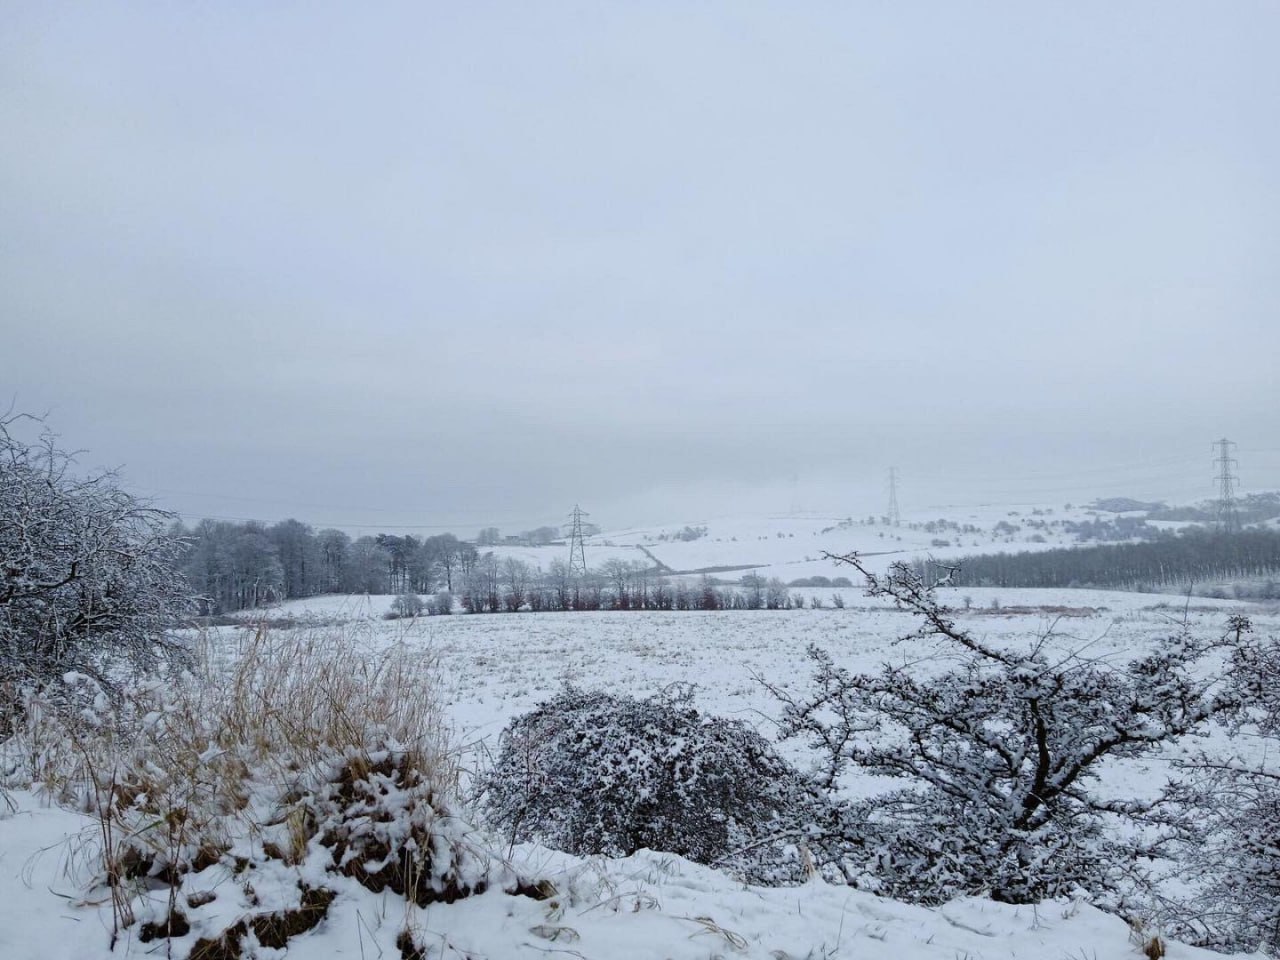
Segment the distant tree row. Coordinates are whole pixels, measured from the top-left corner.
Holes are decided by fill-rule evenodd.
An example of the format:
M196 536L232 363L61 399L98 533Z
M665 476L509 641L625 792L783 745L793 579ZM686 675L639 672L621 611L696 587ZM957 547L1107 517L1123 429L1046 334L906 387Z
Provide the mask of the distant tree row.
M501 544L514 544L530 546L544 546L561 539L561 531L555 526L541 526L515 535L503 536L498 527L486 527L481 529L477 535L475 542L478 546L493 546ZM592 537L600 532L598 525L583 522L583 534Z
M458 598L465 613L489 613L531 611L787 609L803 605L803 598L792 595L780 579L747 574L736 588L719 584L704 576L699 582L669 579L643 563L612 559L585 575L575 574L564 560L554 560L547 572L515 557L500 559L489 552L481 556L463 580Z
M956 586L1153 588L1179 585L1194 581L1280 576L1280 532L1249 530L1232 535L1196 530L1151 541L1122 543L1011 554L1007 553L967 556L941 564L933 560L916 561L916 573L932 578L941 566L956 567L950 582Z
M269 526L260 523L205 520L190 528L177 525L170 533L188 544L181 561L182 572L200 598L203 613L214 614L255 607L265 603L329 593L432 593L438 589L451 590L460 579L469 575L479 555L475 547L448 533L424 538L381 534L353 539L338 529L313 530L309 525L291 518Z
M565 560L554 560L547 571L516 557L500 558L448 533L421 538L410 535L381 534L353 539L337 529L317 530L293 518L274 524L205 520L191 527L175 524L169 536L186 545L178 564L199 601L200 613L210 616L278 602L330 593L394 594L407 598L394 615L414 615L422 610L449 612L449 602L410 606L409 596L455 594L466 612L548 611L553 610L782 609L804 604L802 599L791 595L782 580L747 574L736 589L705 578L699 583L667 580L652 565L612 558L585 576L574 575ZM489 529L486 543L492 542L498 531Z
M1063 521L1062 526L1064 531L1073 535L1079 541L1118 542L1139 539L1154 540L1164 536L1173 537L1172 533L1163 532L1158 528L1149 525L1141 518L1121 516L1113 519L1094 518L1081 521Z
M1280 492L1270 491L1245 495L1235 502L1238 521L1244 524L1260 523L1280 516ZM1214 523L1218 518L1218 505L1216 501L1206 501L1198 505L1171 507L1159 504L1148 512L1147 519L1189 522Z
M853 583L848 577L842 576L831 578L820 575L810 576L812 577L794 579L787 584L792 587L824 587L847 588L853 587Z
M674 540L688 542L694 541L703 537L707 536L708 530L707 526L698 526L686 525L684 528L673 533L664 532L658 535L657 540L662 541Z

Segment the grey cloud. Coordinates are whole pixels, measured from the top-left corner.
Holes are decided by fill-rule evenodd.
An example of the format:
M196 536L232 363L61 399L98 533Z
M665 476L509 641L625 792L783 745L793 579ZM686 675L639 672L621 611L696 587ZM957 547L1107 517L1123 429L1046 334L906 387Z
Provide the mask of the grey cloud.
M0 387L26 409L52 409L54 426L184 511L214 512L219 492L230 510L319 519L529 516L534 521L577 500L598 502L616 523L752 501L773 505L796 475L823 508L856 513L882 495L884 469L898 463L923 496L982 496L1110 483L1193 490L1194 460L1223 432L1241 441L1242 471L1257 489L1274 484L1278 275L1278 71L1269 44L1280 16L1269 4L1074 5L1069 11L1017 4L904 9L733 3L700 6L408 5L369 10L28 6L0 38L0 119L11 147L0 154ZM1178 466L1145 476L1124 467L1146 458Z

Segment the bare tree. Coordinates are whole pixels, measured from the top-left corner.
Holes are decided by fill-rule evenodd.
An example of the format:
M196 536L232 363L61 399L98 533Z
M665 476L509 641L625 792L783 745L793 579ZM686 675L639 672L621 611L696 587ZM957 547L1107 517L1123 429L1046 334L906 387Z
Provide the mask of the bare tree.
M550 608L557 610L567 610L572 609L574 596L573 572L568 563L558 558L551 562L547 580L550 592Z
M630 564L626 561L616 558L609 558L599 570L609 584L613 595L612 603L615 609L628 609L630 605L629 585L632 574Z
M1233 730L1266 747L1248 757L1218 751L1212 757L1202 754L1180 763L1187 776L1185 802L1202 812L1194 842L1188 846L1185 861L1195 897L1170 903L1165 923L1180 939L1231 952L1258 951L1280 956L1280 763L1276 758L1280 751L1280 642L1276 637L1254 638L1250 618L1236 613L1227 619L1226 636L1233 646L1230 680L1240 699L1240 710L1232 719Z
M917 665L884 668L876 674L852 674L815 647L809 651L816 668L812 693L800 700L774 688L784 706L783 733L807 736L823 758L822 780L831 788L848 768L897 780L901 788L850 810L840 830L816 841L833 861L853 866L849 880L868 880L889 896L934 902L987 887L996 899L1027 903L1076 888L1113 889L1116 866L1159 849L1163 834L1123 842L1103 827L1114 817L1155 827L1181 828L1169 795L1152 800L1102 798L1090 789L1100 763L1108 757L1137 757L1200 728L1207 719L1234 706L1238 698L1202 661L1213 645L1179 634L1124 665L1097 662L1081 652L1056 650L1043 635L1024 648L996 646L959 628L932 590L909 566L897 562L884 577L868 571L856 556L834 558L853 565L867 580L869 596L889 599L918 618L918 628L903 641L937 643L935 653L959 663L941 675L922 674Z
M318 542L310 526L295 519L287 519L272 526L268 532L276 551L276 555L282 567L284 596L288 598L310 597L323 589L322 561Z
M58 448L55 436L45 431L36 442L25 442L15 434L28 424L39 424L31 417L11 414L0 419L0 680L46 682L74 670L108 681L107 666L124 661L137 668L152 667L161 656L182 650L170 631L194 609L186 583L176 570L182 544L167 532L174 515L156 509L120 488L114 473L76 474L74 456Z
M462 597L463 606L469 613L496 612L500 611L500 573L498 561L492 552L486 552L473 563L465 581Z
M790 594L785 584L780 578L774 577L767 580L765 584L764 603L766 608L771 610L786 609L790 604Z
M557 527L551 526L542 526L529 531L523 532L522 537L532 546L544 546L549 544L559 538L559 531Z
M514 557L507 557L502 562L501 567L504 590L502 597L503 608L508 612L517 612L523 607L528 599L533 570L527 562Z
M323 592L338 592L342 587L342 571L346 561L346 556L351 544L350 537L341 531L330 528L319 531L316 536L321 564L321 588Z
M346 592L359 593L382 593L386 588L386 573L390 560L387 552L372 536L363 536L352 542L346 553L343 576L343 588Z
M422 549L426 562L431 569L437 568L444 574L446 590L452 591L454 587L454 574L458 570L461 557L462 545L453 534L446 533L429 537L423 542Z
M753 610L762 609L765 605L765 579L757 574L747 573L740 579L744 608Z

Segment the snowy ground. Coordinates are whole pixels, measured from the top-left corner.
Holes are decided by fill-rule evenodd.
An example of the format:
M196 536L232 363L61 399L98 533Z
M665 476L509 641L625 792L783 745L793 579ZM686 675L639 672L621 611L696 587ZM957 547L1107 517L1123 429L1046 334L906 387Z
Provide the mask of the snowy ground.
M609 530L586 539L585 550L588 565L594 570L611 561L663 566L673 572L694 574L708 571L731 581L747 569L788 581L811 576L848 576L850 571L823 556L859 551L873 569L883 569L893 560L927 556L945 559L978 553L1030 551L1077 545L1076 538L1065 530L1064 523L1115 519L1116 514L1094 511L1085 506L1047 505L1014 509L1003 506L930 507L904 513L899 525L887 525L881 517L802 514L780 516L734 515L691 520L657 526ZM568 547L565 541L538 547L504 544L479 549L501 559L517 558L545 571L557 560L568 562ZM694 540L681 540L678 535L690 528L705 531Z
M374 648L403 642L438 660L445 701L457 740L470 753L466 767L482 766L497 744L499 733L512 720L557 692L565 684L639 696L651 695L678 681L696 685L695 705L704 713L744 720L773 740L780 706L762 681L799 696L808 686L813 667L804 653L811 643L827 650L838 664L859 671L873 671L884 663L911 663L915 672L942 670L952 665L937 647L895 641L913 628L912 616L845 588L846 608L757 611L590 612L431 617L392 622L360 619L371 605L353 600L347 606L358 614L349 627L350 641ZM1219 637L1230 612L1246 612L1263 635L1280 635L1280 610L1238 601L1197 599L1192 603L1152 595L1092 590L941 589L939 598L954 609L959 624L981 638L1009 645L1029 644L1050 631L1059 650L1085 650L1089 657L1118 663L1147 650L1152 642L1187 629L1197 636ZM1102 788L1116 796L1146 796L1164 783L1175 760L1208 745L1252 757L1261 743L1228 740L1217 728L1210 736L1167 748L1158 756L1104 765ZM849 796L874 796L891 785L876 778L847 776L841 786ZM325 620L344 607L342 597L298 602L288 607L296 616L312 609ZM801 740L783 742L782 753L803 769L817 759ZM799 592L830 596L830 589ZM226 638L235 636L235 628L221 628Z
M825 609L765 611L611 611L469 615L382 621L392 596L319 597L285 603L268 611L272 617L294 617L304 630L310 618L326 630L343 621L351 641L374 648L403 641L437 657L451 717L460 740L481 752L493 746L503 726L568 684L645 697L675 682L693 682L698 688L696 704L703 712L749 720L769 737L778 705L759 680L793 690L802 689L811 671L804 652L811 643L827 649L841 666L872 671L884 662L916 662L933 652L893 642L912 629L912 617L881 602L868 600L860 589L794 589L828 601ZM1253 617L1259 630L1280 634L1280 611L1240 601L1196 598L1189 607L1175 597L1093 590L965 588L939 590L939 599L955 609L959 624L980 637L1026 643L1051 630L1064 648L1088 648L1090 656L1122 659L1141 651L1154 640L1187 628L1197 635L1219 636L1228 613L1242 611ZM239 629L224 627L217 632L231 646ZM829 599L834 592L845 598L845 609L831 608Z
M1064 521L1094 520L1094 515L1082 507L1049 506L1014 510L994 506L957 508L939 507L904 513L899 525L889 526L878 517L841 517L818 515L720 517L691 523L608 532L595 540L611 544L642 546L672 570L683 571L750 566L764 576L777 576L787 581L803 577L849 575L849 570L822 558L824 553L845 554L856 550L868 559L873 568L882 569L892 560L931 555L941 559L976 553L1035 550L1074 545L1075 539L1061 526ZM706 529L704 535L690 542L674 538L686 526Z
M535 848L520 848L515 858L556 883L558 897L543 902L493 891L452 904L410 909L349 882L327 881L339 891L325 922L291 941L287 951L257 948L255 956L306 959L399 957L395 937L408 923L433 957L481 960L564 957L598 960L702 960L729 957L775 960L893 956L897 960L997 960L1032 957L1048 960L1133 960L1141 955L1134 934L1122 920L1081 904L1058 900L1033 907L1016 907L978 899L959 900L936 909L906 905L815 880L802 887L771 889L745 887L710 869L660 853L643 852L622 860L578 860ZM83 893L89 878L85 865L96 839L85 817L45 805L28 792L13 796L17 809L0 816L0 956L8 960L85 960L125 956L166 956L165 941L139 944L127 932L114 952L109 950L109 913ZM1216 954L1171 943L1170 960L1208 960ZM173 956L185 957L191 945L186 938L173 941ZM270 898L265 876L258 892Z
M711 869L656 852L616 861L585 861L537 848L518 848L513 858L529 872L553 879L560 894L543 903L498 892L422 909L337 879L338 897L322 926L291 941L288 957L396 957L395 936L408 922L434 957L767 958L894 956L901 960L1043 957L1052 960L1140 957L1127 925L1086 906L1056 901L1033 909L965 899L934 910L910 906L818 882L792 889L750 889ZM506 723L569 683L644 696L678 680L697 684L697 706L705 712L746 719L771 737L778 706L759 680L799 691L810 674L804 648L818 643L844 665L869 670L886 661L918 660L926 650L893 641L913 627L909 616L848 589L846 609L694 612L612 612L459 616L383 622L390 597L330 597L298 602L281 611L305 621L294 629L332 630L341 621L350 643L374 648L403 643L437 659L450 719L472 766L482 763ZM131 942L109 953L110 913L101 890L89 887L89 864L98 839L87 817L46 805L26 792L13 795L16 810L0 816L0 958L22 960L164 954L164 948ZM1120 661L1185 624L1196 634L1219 635L1228 612L1247 611L1263 634L1280 634L1280 612L1231 601L1195 601L1188 610L1164 597L1096 591L962 590L945 592L962 625L989 639L1018 644L1054 628L1062 645ZM1161 760L1114 770L1108 779L1121 788L1162 778ZM214 638L229 657L248 631L223 626ZM1174 944L1168 956L1189 959L1209 954ZM798 764L810 760L802 743L784 748ZM185 957L191 944L175 940L173 956ZM874 791L876 784L847 784L850 792ZM919 670L946 665L926 659ZM286 955L260 949L256 957Z

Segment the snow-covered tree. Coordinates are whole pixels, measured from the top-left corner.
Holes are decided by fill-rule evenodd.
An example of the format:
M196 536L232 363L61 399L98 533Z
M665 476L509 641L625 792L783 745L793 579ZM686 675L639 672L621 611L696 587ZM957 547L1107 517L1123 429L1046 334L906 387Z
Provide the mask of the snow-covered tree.
M892 778L900 787L869 802L848 806L840 830L813 839L825 862L840 865L847 879L869 885L897 898L935 902L986 889L996 899L1023 903L1082 889L1098 892L1113 889L1115 867L1158 848L1174 816L1164 800L1106 797L1094 789L1098 767L1107 758L1140 756L1201 726L1207 719L1235 702L1234 693L1199 666L1211 646L1180 634L1125 664L1098 662L1082 651L1064 652L1043 635L1024 647L995 645L960 628L929 586L907 564L893 564L886 575L872 574L856 556L838 557L864 575L870 596L889 599L918 618L918 628L903 641L935 646L921 657L942 656L947 667L935 674L917 664L858 675L838 666L826 652L809 649L816 669L813 690L800 699L775 689L784 702L783 735L808 737L822 757L821 781L832 788L846 771ZM1124 843L1104 827L1111 816L1156 827Z
M145 667L178 648L168 637L179 619L190 611L187 589L175 566L182 544L167 531L174 517L150 506L120 488L113 473L78 474L72 456L58 447L54 436L46 432L31 443L19 438L18 431L37 422L21 414L0 418L0 683L44 683L73 670L109 681L111 666Z
M1185 853L1186 872L1193 885L1194 895L1190 900L1171 904L1164 925L1179 939L1232 952L1262 951L1280 957L1280 769L1274 764L1248 764L1232 760L1199 767L1185 798L1201 812L1202 826Z
M396 619L401 618L411 618L421 615L425 608L425 604L421 597L413 593L405 593L397 596L393 599L389 616Z
M1235 734L1248 734L1242 741L1265 749L1248 752L1218 751L1212 756L1199 756L1183 764L1187 776L1183 801L1199 811L1198 830L1183 855L1195 895L1187 902L1173 904L1167 924L1180 939L1232 951L1261 951L1280 957L1280 763L1276 758L1280 753L1280 644L1275 637L1254 637L1251 620L1237 613L1228 618L1226 632L1235 649L1229 678L1239 698L1239 711L1231 718Z

